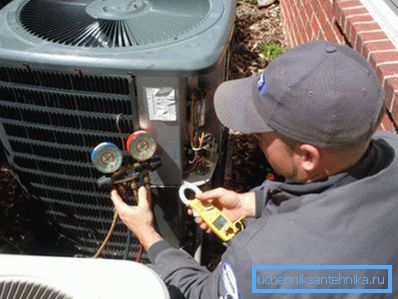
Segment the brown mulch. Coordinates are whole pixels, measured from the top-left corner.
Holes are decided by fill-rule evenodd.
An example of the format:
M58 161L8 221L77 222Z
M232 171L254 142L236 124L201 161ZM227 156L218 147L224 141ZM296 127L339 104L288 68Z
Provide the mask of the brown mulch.
M256 5L251 4L254 0L238 0L237 15L233 40L229 79L241 78L257 74L261 70L265 68L268 62L261 58L260 51L261 45L265 42L270 42L284 46L285 42L281 23L279 3L278 1L268 7L259 9ZM31 228L31 219L27 210L27 199L23 194L15 179L9 166L6 162L0 160L0 252L17 253L24 253L31 245L33 236ZM244 192L256 185L260 184L265 177L267 165L263 156L257 145L256 140L253 136L231 132L230 139L230 144L232 151L232 156L230 164L230 170L227 174L224 186L239 192Z
M263 43L267 42L286 47L286 43L282 28L279 1L265 8L259 8L249 0L240 0L238 3L234 34L230 67L230 79L237 79L255 75L265 68L269 62L261 57L261 47ZM252 135L231 132L230 139L230 145L232 149L232 165L227 169L224 186L237 192L243 192L247 191L263 182L269 170L269 168L263 155L258 146L256 138Z
M4 163L0 165L0 246L0 252L5 251L9 253L22 253L27 244L31 241L32 235L29 225L31 221L27 211L26 198L23 194L20 187L18 186L14 176L8 164Z
M267 66L268 62L261 57L261 47L263 43L268 42L282 46L286 45L285 38L283 34L280 13L279 0L267 7L261 9L254 5L252 0L239 0L237 8L237 14L235 24L235 30L233 38L232 51L229 73L229 80L237 79L255 75ZM230 153L227 157L226 171L224 179L224 187L241 193L246 192L262 183L270 169L259 146L255 137L249 134L242 134L231 130L229 138L229 149ZM206 266L211 270L215 268L218 264L221 256L226 248L214 239L209 242L205 242L204 250L207 254L204 258Z
M279 0L269 6L264 8L258 8L257 5L251 4L255 1L245 0L238 1L236 21L235 22L235 32L233 41L232 54L230 65L230 79L236 79L251 76L256 74L266 67L269 62L261 58L260 50L263 43L268 42L282 46L286 46L286 42L285 37L282 31L282 27Z

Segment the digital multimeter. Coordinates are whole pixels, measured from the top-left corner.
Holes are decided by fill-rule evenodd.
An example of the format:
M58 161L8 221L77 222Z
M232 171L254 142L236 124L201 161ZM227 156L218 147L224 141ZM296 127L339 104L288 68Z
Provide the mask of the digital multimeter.
M241 219L235 222L231 222L218 208L210 204L203 203L203 202L197 199L190 200L186 198L185 191L190 190L197 194L202 193L200 189L196 186L190 183L184 183L179 189L179 195L182 202L187 206L191 208L194 212L194 217L200 216L203 220L208 226L218 237L224 241L228 241L232 239L238 232L244 228L244 226Z

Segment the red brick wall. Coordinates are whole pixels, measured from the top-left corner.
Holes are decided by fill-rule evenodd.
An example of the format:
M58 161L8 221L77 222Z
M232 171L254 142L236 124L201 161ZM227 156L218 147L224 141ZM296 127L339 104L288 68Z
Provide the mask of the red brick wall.
M393 124L390 119L391 118L398 122L398 50L394 46L386 35L359 0L280 0L284 30L287 37L288 45L293 47L312 40L328 40L335 43L344 44L348 44L361 53L375 69L380 82L384 86L386 95L385 100L386 106L389 112L384 119L381 127L385 130L394 131Z

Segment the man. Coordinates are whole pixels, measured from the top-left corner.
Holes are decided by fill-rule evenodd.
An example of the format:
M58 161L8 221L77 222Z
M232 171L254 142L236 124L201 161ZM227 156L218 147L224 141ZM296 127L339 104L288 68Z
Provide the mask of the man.
M275 171L286 178L285 182L266 182L251 192L240 194L223 189L211 190L198 197L220 207L232 221L244 216L249 220L247 227L230 242L219 266L211 273L199 265L184 251L171 248L153 228L153 220L144 189L140 189L140 204L136 207L130 207L123 203L115 191L112 192L112 199L124 223L133 231L147 251L154 268L167 283L179 289L186 298L393 298L391 294L252 294L252 265L289 264L316 264L337 265L348 264L393 265L394 291L398 274L395 267L398 259L398 163L397 159L398 139L394 134L385 133L373 135L383 116L383 91L371 67L358 53L346 46L334 45L324 41L316 41L293 49L274 60L260 76L226 82L220 85L215 94L215 107L218 118L227 127L246 133L255 133L264 154ZM204 229L208 228L199 217L194 220ZM274 282L274 287L287 288L286 284ZM367 286L350 284L350 288L363 288Z

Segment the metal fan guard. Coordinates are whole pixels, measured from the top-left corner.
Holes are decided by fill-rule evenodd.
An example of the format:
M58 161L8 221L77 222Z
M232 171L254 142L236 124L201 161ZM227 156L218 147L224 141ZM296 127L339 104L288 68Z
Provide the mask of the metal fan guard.
M183 1L175 0L71 0L64 1L51 0L27 0L21 7L19 14L19 22L27 32L41 39L66 46L93 48L105 48L154 47L176 42L196 35L210 27L216 18L209 21L212 6L221 4L210 3L211 0L187 0Z
M17 279L13 279L7 280L0 281L0 298L15 299L36 299L40 298L51 299L73 299L73 297L52 287L48 286L32 281Z

